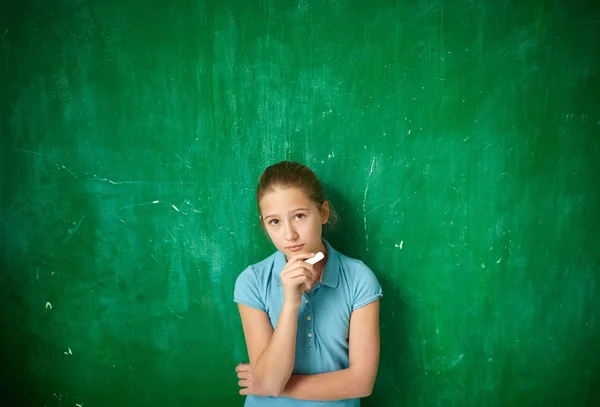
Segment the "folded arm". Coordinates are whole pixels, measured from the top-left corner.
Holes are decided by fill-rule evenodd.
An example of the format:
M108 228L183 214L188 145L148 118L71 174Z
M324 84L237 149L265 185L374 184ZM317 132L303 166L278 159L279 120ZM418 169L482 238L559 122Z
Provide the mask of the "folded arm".
M290 398L325 401L367 397L371 394L374 384L378 368L380 350L379 329L379 299L355 311L351 314L349 337L349 368L337 371L311 375L292 375L285 388L282 395Z
M299 307L283 305L276 327L274 331L265 312L242 304L238 304L251 366L254 378L258 381L266 393L271 396L279 396L285 387L291 376L294 365L298 313Z
M250 360L250 367L243 367L244 372L239 374L242 379L241 386L251 386L241 390L240 394L247 394L281 396L298 399L326 401L366 397L371 394L378 368L380 348L379 337L379 299L351 313L349 340L349 367L338 371L309 375L292 375L294 356L291 356L291 368L284 358L285 352L277 353L277 345L271 346L271 338L275 336L267 315L261 311L240 307ZM285 324L280 326L282 313L275 331L281 330L280 340L286 333ZM270 365L280 373L270 370ZM293 340L295 345L295 332Z

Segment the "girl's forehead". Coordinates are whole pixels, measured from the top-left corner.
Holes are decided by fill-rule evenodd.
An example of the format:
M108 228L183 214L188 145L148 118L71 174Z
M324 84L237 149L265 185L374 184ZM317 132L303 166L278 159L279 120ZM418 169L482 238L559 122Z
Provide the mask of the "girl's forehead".
M306 192L299 188L295 187L284 188L278 187L264 195L261 199L259 203L261 210L261 212L267 209L273 209L286 208L293 209L292 206L307 206L313 203Z

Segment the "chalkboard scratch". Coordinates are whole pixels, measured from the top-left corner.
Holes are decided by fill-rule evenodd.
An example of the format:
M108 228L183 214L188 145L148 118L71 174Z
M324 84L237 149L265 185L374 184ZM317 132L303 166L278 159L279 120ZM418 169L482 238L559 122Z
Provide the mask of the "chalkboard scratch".
M176 313L172 308L167 305L166 307L168 308L170 312L178 318L180 319L184 319L184 318Z
M59 169L62 168L66 170L73 176L76 178L80 178L69 169L63 165L62 164L59 168ZM58 165L57 166L58 168Z
M183 163L189 168L191 169L192 168L189 162L189 161L186 160L182 158L177 154L175 153L174 155Z
M39 198L36 199L26 204L22 207L13 213L7 218L6 222L10 221L14 216L18 215L18 214L32 205L37 203L42 200Z
M165 227L169 234L172 238L174 241L178 241L177 240L171 232L167 226L165 226Z
M116 211L119 211L130 208L154 204L160 202L158 201L155 201L151 202L145 202L143 203L130 205L126 206L116 209Z
M56 250L60 249L66 245L69 241L75 234L82 222L83 218L85 218L85 216L82 216L77 224L73 230L68 233L70 233L68 237L67 237L62 245L57 249Z
M20 135L20 131L17 131L17 135L16 133L15 138L13 144L13 150L14 150L18 139Z
M436 358L432 360L431 364L425 367L425 370L433 370L439 372L443 371L447 371L453 368L461 362L465 354L460 354L452 356L441 356Z
M25 153L37 155L51 158L56 159L56 157L50 155L37 152L33 151L16 148L13 148L14 151L24 152Z
M391 204L390 204L389 208L390 208L397 204L402 198L400 198L398 199Z
M366 203L369 186L369 183L372 175L376 157L373 157L369 173L367 177L366 188L365 188L363 204L363 210L364 218L363 216L364 226L365 236L367 245L368 245L368 239L367 220ZM368 251L368 247L367 246L367 251Z

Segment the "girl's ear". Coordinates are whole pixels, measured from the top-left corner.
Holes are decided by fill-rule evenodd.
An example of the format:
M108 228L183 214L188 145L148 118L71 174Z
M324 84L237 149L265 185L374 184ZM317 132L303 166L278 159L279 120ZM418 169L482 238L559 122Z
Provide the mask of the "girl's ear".
M324 201L321 205L320 211L321 215L321 220L322 224L326 224L328 222L330 210L329 209L329 205L328 201Z

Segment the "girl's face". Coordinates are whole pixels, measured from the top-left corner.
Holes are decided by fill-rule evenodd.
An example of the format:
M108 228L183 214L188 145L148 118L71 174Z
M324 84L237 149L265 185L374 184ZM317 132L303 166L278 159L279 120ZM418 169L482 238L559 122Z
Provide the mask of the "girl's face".
M322 230L322 225L326 223L329 215L329 207L327 202L323 203L320 209L315 202L309 199L305 192L295 187L283 188L278 188L264 195L259 203L262 223L271 240L278 250L285 254L286 258L298 252L312 252L325 251L321 238Z

